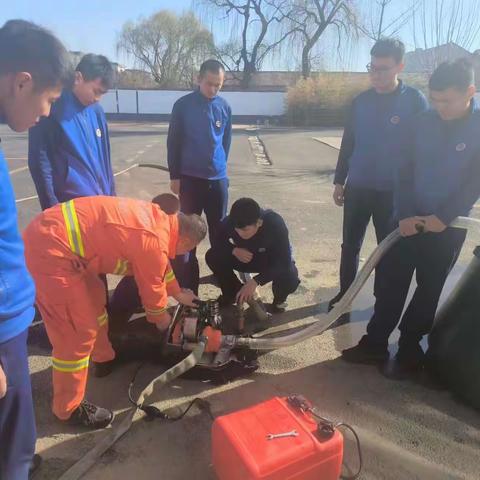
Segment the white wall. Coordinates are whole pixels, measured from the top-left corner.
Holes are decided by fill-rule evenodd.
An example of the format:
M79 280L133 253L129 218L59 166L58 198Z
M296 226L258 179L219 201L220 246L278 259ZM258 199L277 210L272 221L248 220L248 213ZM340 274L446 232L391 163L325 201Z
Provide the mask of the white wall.
M100 102L105 112L110 113L117 113L117 108L116 91L114 90L109 90L106 94L101 97L101 101Z
M136 90L118 90L119 113L127 113L132 114L130 113L137 114L137 109Z
M147 114L170 114L174 103L179 98L188 93L184 91L165 91L146 90L142 91L139 91L139 112Z
M228 101L232 108L233 115L264 116L277 116L282 115L285 111L286 94L282 92L222 92L221 95ZM177 99L187 94L189 92L181 91L149 90L138 90L138 114L170 114L174 103ZM137 113L136 94L136 90L118 90L118 105L119 109L118 113ZM117 113L116 94L115 90L109 92L102 98L101 103L106 113Z

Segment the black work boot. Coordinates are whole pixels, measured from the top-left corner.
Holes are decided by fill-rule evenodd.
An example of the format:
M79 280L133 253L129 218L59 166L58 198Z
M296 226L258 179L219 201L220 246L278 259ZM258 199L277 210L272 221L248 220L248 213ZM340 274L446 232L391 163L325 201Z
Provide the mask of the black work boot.
M344 292L339 292L336 296L331 299L328 304L328 312L330 312L342 298L344 294Z
M115 368L117 364L117 362L115 358L111 360L106 362L92 362L93 366L93 375L98 378L101 378L109 375Z
M268 313L275 314L280 314L285 312L288 305L284 302L279 303L273 302L270 304L266 304L265 306Z
M272 303L270 304L266 304L265 306L267 310L268 313L274 314L278 314L283 313L285 312L288 305L286 302L286 297L274 297Z
M392 361L386 363L381 370L383 375L387 378L394 380L404 380L415 377L418 374L423 370L425 359L425 354L422 348L418 342L414 342L410 343L406 342L400 342L399 349L395 357Z
M367 364L380 364L385 362L389 358L389 354L387 345L375 344L369 341L368 336L364 335L360 341L356 346L346 349L342 351L342 359L350 363Z
M73 411L71 417L65 422L71 425L82 425L92 429L98 429L107 427L113 420L114 416L112 411L95 405L84 399L79 406Z

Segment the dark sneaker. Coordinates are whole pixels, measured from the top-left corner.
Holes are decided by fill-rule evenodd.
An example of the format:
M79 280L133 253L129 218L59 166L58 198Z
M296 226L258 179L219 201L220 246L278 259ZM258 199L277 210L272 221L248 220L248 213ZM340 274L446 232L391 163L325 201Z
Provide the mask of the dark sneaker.
M33 478L38 470L42 462L42 457L38 454L34 454L34 455L30 463L29 471L28 476L29 480Z
M114 416L113 412L107 409L95 405L84 399L81 404L73 412L70 418L66 422L71 425L82 425L94 429L106 428L113 420Z
M389 357L388 347L369 343L367 336L364 336L356 346L346 349L342 351L342 359L350 363L367 364L380 364L385 362Z
M265 306L268 313L275 314L280 314L285 312L288 305L284 302L285 303L278 303L280 304L275 303L267 304Z
M344 294L343 292L339 292L336 296L331 299L328 304L328 311L329 313L342 298Z
M101 378L109 375L115 368L117 364L116 358L112 360L105 362L92 362L93 366L93 375L98 378Z

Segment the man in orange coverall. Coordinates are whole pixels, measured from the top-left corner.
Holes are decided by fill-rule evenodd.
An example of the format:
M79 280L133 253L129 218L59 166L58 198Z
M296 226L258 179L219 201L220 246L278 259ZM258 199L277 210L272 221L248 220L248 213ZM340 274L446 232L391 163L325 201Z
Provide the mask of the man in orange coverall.
M45 210L29 224L24 233L27 266L35 281L37 292L36 300L53 347L52 357L53 369L53 412L59 419L75 425L84 425L91 428L105 428L113 419L113 411L89 403L84 397L90 356L96 366L112 364L115 355L108 338L108 317L105 308L104 285L97 275L109 273L135 276L148 321L155 323L161 332L167 328L171 320L166 308L169 294L182 304L191 305L196 298L192 291L180 290L168 260L196 247L206 235L206 223L197 215L167 215L154 203L117 197L95 196L74 199Z

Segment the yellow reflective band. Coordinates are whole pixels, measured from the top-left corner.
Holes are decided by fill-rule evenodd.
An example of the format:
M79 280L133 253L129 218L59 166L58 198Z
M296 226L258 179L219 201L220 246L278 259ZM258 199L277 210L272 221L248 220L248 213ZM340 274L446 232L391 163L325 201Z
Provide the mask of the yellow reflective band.
M175 278L176 278L174 273L172 269L171 271L170 271L166 274L165 279L166 283L169 283L175 280Z
M62 360L52 357L52 363L53 369L57 371L69 373L73 373L79 371L83 369L88 368L89 362L89 356L82 359L73 361Z
M117 262L115 269L113 273L117 275L125 275L127 271L128 267L128 262L127 260L119 259Z
M103 314L99 317L97 319L99 326L101 327L107 323L108 321L108 316L107 312L103 312L105 313Z
M166 308L161 308L159 309L147 309L145 310L147 314L152 315L158 315L163 313L168 309Z
M77 215L76 212L73 200L69 201L61 204L62 211L67 231L67 234L71 250L76 254L82 257L86 256L85 255L83 243Z

